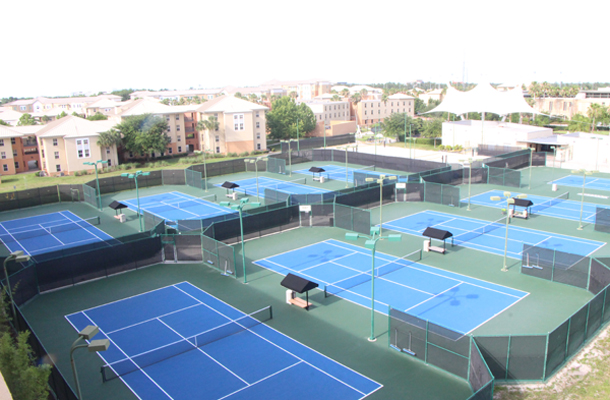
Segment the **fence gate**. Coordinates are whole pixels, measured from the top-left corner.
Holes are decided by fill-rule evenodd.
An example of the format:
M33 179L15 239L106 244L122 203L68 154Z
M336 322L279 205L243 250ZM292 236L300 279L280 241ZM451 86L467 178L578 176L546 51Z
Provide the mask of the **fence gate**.
M303 227L309 227L313 226L312 222L312 218L311 205L300 205L299 208L300 213L299 211L300 226Z
M405 182L397 182L395 185L395 200L398 202L406 202L407 200L407 183Z
M176 251L175 240L173 235L161 235L163 258L164 262L166 263L170 262L177 263L177 256Z

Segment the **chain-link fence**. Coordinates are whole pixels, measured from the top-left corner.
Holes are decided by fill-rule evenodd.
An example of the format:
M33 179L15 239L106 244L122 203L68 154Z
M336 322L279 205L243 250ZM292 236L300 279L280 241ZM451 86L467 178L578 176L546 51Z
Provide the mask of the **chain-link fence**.
M87 183L86 183L82 185L83 197L84 202L85 202L91 205L96 208L99 208L99 202L96 188L88 184L93 183L95 186L95 181Z
M273 157L269 157L267 160L267 172L282 174L286 174L286 160L278 158Z
M186 185L185 176L185 170L181 169L175 170L167 170L165 169L161 171L162 175L162 185Z
M356 139L354 134L343 134L345 135L340 135L321 137L314 137L302 139L298 140L298 146L296 141L290 143L290 149L294 150L297 149L302 150L320 148L327 146L334 146L352 143L355 143ZM289 143L283 142L281 144L281 150L284 154L284 152L288 152L289 148Z
M44 187L36 188L12 192L0 193L0 211L7 211L24 208L59 202L60 198L57 186L48 186Z
M496 145L482 144L478 144L478 155L489 156L498 156L510 153L518 152L523 150L523 148L510 146Z
M190 167L184 170L185 178L185 182L187 186L196 187L194 188L203 189L205 185L205 183L202 177L202 173L194 170L190 169L192 167Z
M589 281L591 266L593 258L575 254L560 251L553 249L524 244L522 254L522 263L521 272L526 275L532 276L555 282L562 283L585 289L589 289Z
M598 206L596 208L595 220L595 224L594 229L597 231L603 232L610 233L610 209Z

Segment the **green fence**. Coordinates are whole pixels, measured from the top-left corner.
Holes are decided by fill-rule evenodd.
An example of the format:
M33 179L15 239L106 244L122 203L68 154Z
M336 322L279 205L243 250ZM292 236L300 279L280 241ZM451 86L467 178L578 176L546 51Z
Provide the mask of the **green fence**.
M185 176L185 181L187 186L196 187L194 188L203 189L205 185L205 183L202 177L202 173L189 169L190 167L184 170Z
M267 172L282 174L286 174L286 160L279 158L269 157L267 160Z
M488 184L515 187L521 187L521 172L516 170L501 168L492 167L485 165L488 170Z

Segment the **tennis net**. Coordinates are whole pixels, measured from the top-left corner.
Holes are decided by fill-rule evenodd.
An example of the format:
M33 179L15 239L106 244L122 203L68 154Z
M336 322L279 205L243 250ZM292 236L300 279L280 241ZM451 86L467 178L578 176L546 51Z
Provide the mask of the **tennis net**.
M299 178L294 180L288 181L283 181L280 183L274 183L260 182L258 187L258 191L259 195L264 195L265 189L270 189L290 194L295 193L294 189L294 185L307 185L307 178ZM235 188L236 191L240 191L246 195L253 196L257 196L257 187L255 183L250 185L243 186L241 187Z
M545 209L552 207L561 203L564 201L569 199L569 192L566 192L556 197L549 200L533 206L531 208L531 212L532 214L536 214Z
M356 169L352 168L347 168L347 179L353 179L354 172L355 173L367 174L375 171L375 165L370 165L372 166L360 167ZM346 168L344 167L342 168L338 168L326 173L328 179L335 180L346 180ZM378 176L376 173L370 176Z
M178 208L183 209L193 207L197 207L203 205L208 205L205 203L214 203L217 201L217 197L216 193L211 195L189 199L190 198L185 198L175 202L162 202L164 204Z
M10 234L2 234L2 242L14 242L36 237L45 236L50 234L53 235L62 232L80 229L85 229L90 226L95 225L99 225L101 221L99 216L88 219L68 222L66 223L49 226L40 225L36 228L18 232L10 232Z
M271 319L273 315L271 306L267 306L259 310L236 319L227 322L214 328L169 344L123 359L103 365L101 369L103 380L105 382L143 369L152 365L218 341L238 334L251 329L260 324Z
M462 233L454 237L454 243L458 245L472 240L483 235L504 227L505 227L505 218L509 218L506 216L484 226L467 232Z
M422 256L421 250L417 250L400 258L384 264L375 268L375 277L378 278L414 264L421 260ZM347 291L356 286L361 285L371 280L371 275L366 272L332 284L326 285L324 289L325 297L336 295L342 292Z

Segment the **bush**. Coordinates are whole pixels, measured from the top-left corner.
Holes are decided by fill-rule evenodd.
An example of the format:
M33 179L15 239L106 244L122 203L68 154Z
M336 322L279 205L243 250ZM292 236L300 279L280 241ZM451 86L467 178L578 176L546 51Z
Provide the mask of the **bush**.
M238 157L238 153L232 152L231 152L226 155L229 157Z
M246 152L241 153L240 152L239 157L247 157L251 154L250 153L246 151Z
M446 146L444 145L439 145L437 148L442 151L445 150Z

